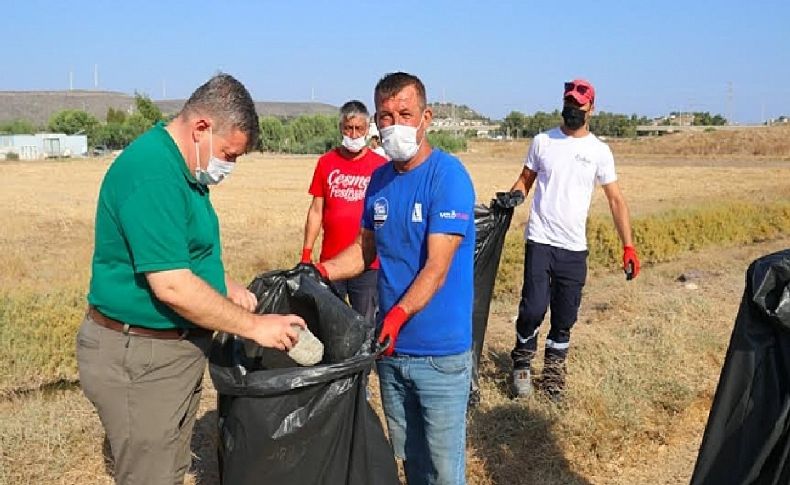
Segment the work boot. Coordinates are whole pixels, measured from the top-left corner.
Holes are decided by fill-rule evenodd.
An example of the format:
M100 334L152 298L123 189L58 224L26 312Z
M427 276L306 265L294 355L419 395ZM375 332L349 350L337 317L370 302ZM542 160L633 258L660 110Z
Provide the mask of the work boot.
M546 357L544 361L544 367L541 382L541 387L543 391L552 402L560 402L564 396L566 381L566 371L565 360L551 357Z

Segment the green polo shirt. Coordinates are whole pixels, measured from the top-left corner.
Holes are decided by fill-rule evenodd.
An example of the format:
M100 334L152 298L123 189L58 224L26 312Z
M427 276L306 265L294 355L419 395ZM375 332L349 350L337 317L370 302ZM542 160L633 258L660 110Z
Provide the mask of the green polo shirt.
M145 273L178 269L189 269L221 294L226 295L225 276L221 255L218 219L210 201L208 188L197 183L173 139L160 122L133 142L113 162L105 176L99 194L95 225L95 245L88 302L105 315L132 325L161 329L195 326L156 298L145 277Z

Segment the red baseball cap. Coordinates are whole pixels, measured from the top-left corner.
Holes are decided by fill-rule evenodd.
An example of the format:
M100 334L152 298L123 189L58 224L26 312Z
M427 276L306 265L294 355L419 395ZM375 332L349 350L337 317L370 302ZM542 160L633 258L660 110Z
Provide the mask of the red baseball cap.
M581 105L586 105L586 104L594 101L595 95L595 91L591 83L582 79L578 79L564 83L564 93L563 98L572 97L575 101Z

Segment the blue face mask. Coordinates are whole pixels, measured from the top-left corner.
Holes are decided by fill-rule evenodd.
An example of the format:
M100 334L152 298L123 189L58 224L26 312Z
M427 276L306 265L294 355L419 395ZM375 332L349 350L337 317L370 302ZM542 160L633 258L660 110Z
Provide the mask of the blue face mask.
M210 155L208 160L206 170L202 169L200 165L200 160L199 143L195 141L195 146L197 163L195 171L195 177L198 182L203 185L216 185L229 176L235 167L235 163L223 160L213 155L213 132L211 127L209 127L210 143L209 153Z

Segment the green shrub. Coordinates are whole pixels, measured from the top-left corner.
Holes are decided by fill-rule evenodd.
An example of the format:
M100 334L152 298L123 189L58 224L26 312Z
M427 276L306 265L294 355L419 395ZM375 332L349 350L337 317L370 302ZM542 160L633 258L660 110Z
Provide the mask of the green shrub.
M716 205L669 211L634 220L632 224L635 245L643 263L653 263L671 260L682 252L720 245L747 244L771 239L787 232L790 227L790 203L786 202L768 205L743 202L730 202ZM622 255L622 247L610 217L590 217L587 230L591 266L605 266L618 264Z
M14 152L9 152L5 154L5 159L11 161L18 161L20 158L18 153Z
M458 136L445 132L430 132L428 135L428 139L432 147L441 149L448 152L454 153L466 151L467 147L467 139L462 136Z
M775 238L790 232L790 202L775 203L770 205L741 202L730 202L679 210L672 210L632 220L633 237L642 265L672 260L684 252L700 250L708 247L755 243ZM622 247L611 217L602 215L589 217L587 229L590 268L617 268L621 265ZM497 297L518 295L521 287L524 250L522 231L510 231L506 239L495 289Z

